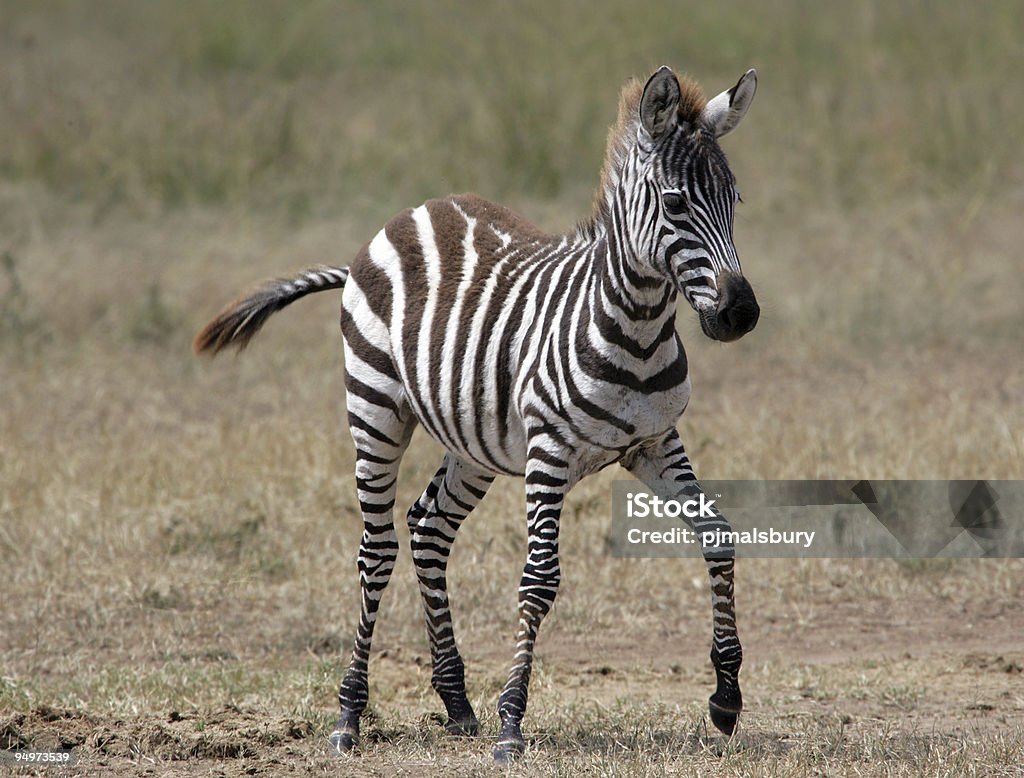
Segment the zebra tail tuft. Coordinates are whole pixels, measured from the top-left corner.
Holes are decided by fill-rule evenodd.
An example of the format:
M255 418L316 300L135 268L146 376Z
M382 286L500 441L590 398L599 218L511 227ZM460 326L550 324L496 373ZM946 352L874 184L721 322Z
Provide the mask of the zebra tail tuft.
M266 282L251 293L231 303L198 333L193 343L193 348L196 354L208 353L213 356L231 345L241 352L270 316L298 299L312 293L343 287L348 278L350 269L330 266L318 266L304 271L291 279L274 279Z

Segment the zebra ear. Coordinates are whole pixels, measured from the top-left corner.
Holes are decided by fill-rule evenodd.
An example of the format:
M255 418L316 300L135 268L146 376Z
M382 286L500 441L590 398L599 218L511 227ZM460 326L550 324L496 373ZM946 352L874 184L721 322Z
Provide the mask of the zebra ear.
M663 66L652 75L645 86L641 100L639 112L642 126L652 138L658 138L676 126L678 108L680 100L680 86L677 78L671 69Z
M734 87L718 95L708 102L701 116L702 123L711 130L716 137L720 137L728 133L738 125L745 115L752 101L756 91L757 79L756 70L750 68L739 80Z

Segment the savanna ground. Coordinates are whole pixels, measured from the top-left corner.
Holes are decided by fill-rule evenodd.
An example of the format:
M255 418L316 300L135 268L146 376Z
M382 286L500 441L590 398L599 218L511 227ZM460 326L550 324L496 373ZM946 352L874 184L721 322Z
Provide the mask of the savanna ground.
M498 482L459 535L450 570L452 603L482 737L457 741L442 734L410 557L402 554L378 624L361 755L337 761L326 746L357 613L356 551L360 534L345 423L336 295L309 299L278 317L243 358L201 362L190 355L190 336L225 301L256 280L321 262L344 263L394 210L446 192L470 190L509 203L547 229L567 229L586 212L620 83L668 61L691 72L716 92L756 65L761 89L744 125L724 142L746 202L737 213L736 242L764 311L756 332L728 347L705 341L688 310L679 317L694 376L694 398L680 429L704 478L1019 478L1024 472L1024 376L1021 369L1024 108L1013 80L1024 64L1021 4L860 3L828 8L797 2L662 7L644 4L403 5L300 3L16 3L0 1L0 609L0 747L75 748L79 775L485 774L515 625L515 590L525 553L521 482ZM529 751L513 775L1018 774L1024 761L1024 564L1019 560L746 560L737 569L747 711L732 741L708 729L704 706L712 688L708 588L698 560L622 560L608 555L610 470L574 490L562 526L562 592L542 631L527 720ZM409 505L432 474L441 452L422 435L405 460L400 503Z

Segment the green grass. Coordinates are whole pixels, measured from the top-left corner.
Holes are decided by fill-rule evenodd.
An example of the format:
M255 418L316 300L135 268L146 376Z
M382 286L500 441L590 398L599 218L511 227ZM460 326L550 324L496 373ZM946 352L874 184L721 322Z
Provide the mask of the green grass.
M1016 31L1024 27L1024 7L1014 2L988 2L984 11L948 4L871 2L829 8L788 0L767 14L754 2L687 8L655 4L519 4L514 12L501 4L277 3L106 3L101 14L75 3L0 3L0 113L6 120L0 175L7 185L75 206L85 221L117 227L212 208L285 230L332 221L347 241L310 261L345 262L394 211L429 197L468 189L512 204L547 229L566 229L587 213L621 82L668 61L694 74L713 93L730 86L749 65L760 68L759 94L743 127L724 141L746 201L737 215L737 243L767 314L764 324L785 323L767 336L827 356L838 338L867 358L901 343L969 351L1013 343L1023 323L1020 274L1005 272L1019 241L1013 227L1024 196L1024 171L1013 128L1024 125L1024 107L1004 78L1024 65ZM122 309L103 297L75 307L74 333L96 327L154 346L195 326L171 275L182 271L182 256L163 269L151 261L160 251L126 244L113 268L142 274L144 293ZM63 315L28 269L41 261L24 255L25 236L36 215L17 209L16 203L0 221L6 236L0 294L1 341L35 348L61 332ZM297 266L302 256L288 257L273 273Z
M1024 26L1021 4L995 1L984 8L917 2L822 6L789 0L767 13L756 3L703 6L521 3L513 10L499 3L216 3L187 0L177 3L106 2L103 13L72 3L4 3L0 111L9 121L0 170L7 178L42 181L57 191L91 202L101 215L111 208L176 207L193 202L285 209L297 217L381 203L392 208L449 190L476 190L493 197L556 198L593 185L617 90L627 76L643 76L664 61L690 71L713 92L726 88L749 66L761 69L761 90L749 130L728 145L742 170L741 187L775 209L826 202L848 207L922 194L990 198L1023 174L1012 127L1021 126L1024 109L1004 80L1024 63L1015 32Z

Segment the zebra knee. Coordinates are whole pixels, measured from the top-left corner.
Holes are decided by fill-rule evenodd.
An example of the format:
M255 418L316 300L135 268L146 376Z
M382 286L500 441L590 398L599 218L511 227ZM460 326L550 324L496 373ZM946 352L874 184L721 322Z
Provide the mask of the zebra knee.
M415 532L422 521L434 510L436 502L436 495L438 484L438 479L435 475L435 479L429 484L427 488L413 504L409 509L406 516L407 526L411 534Z
M398 544L393 525L383 532L372 534L366 531L360 545L357 561L361 584L364 591L378 595L388 585L398 554Z

